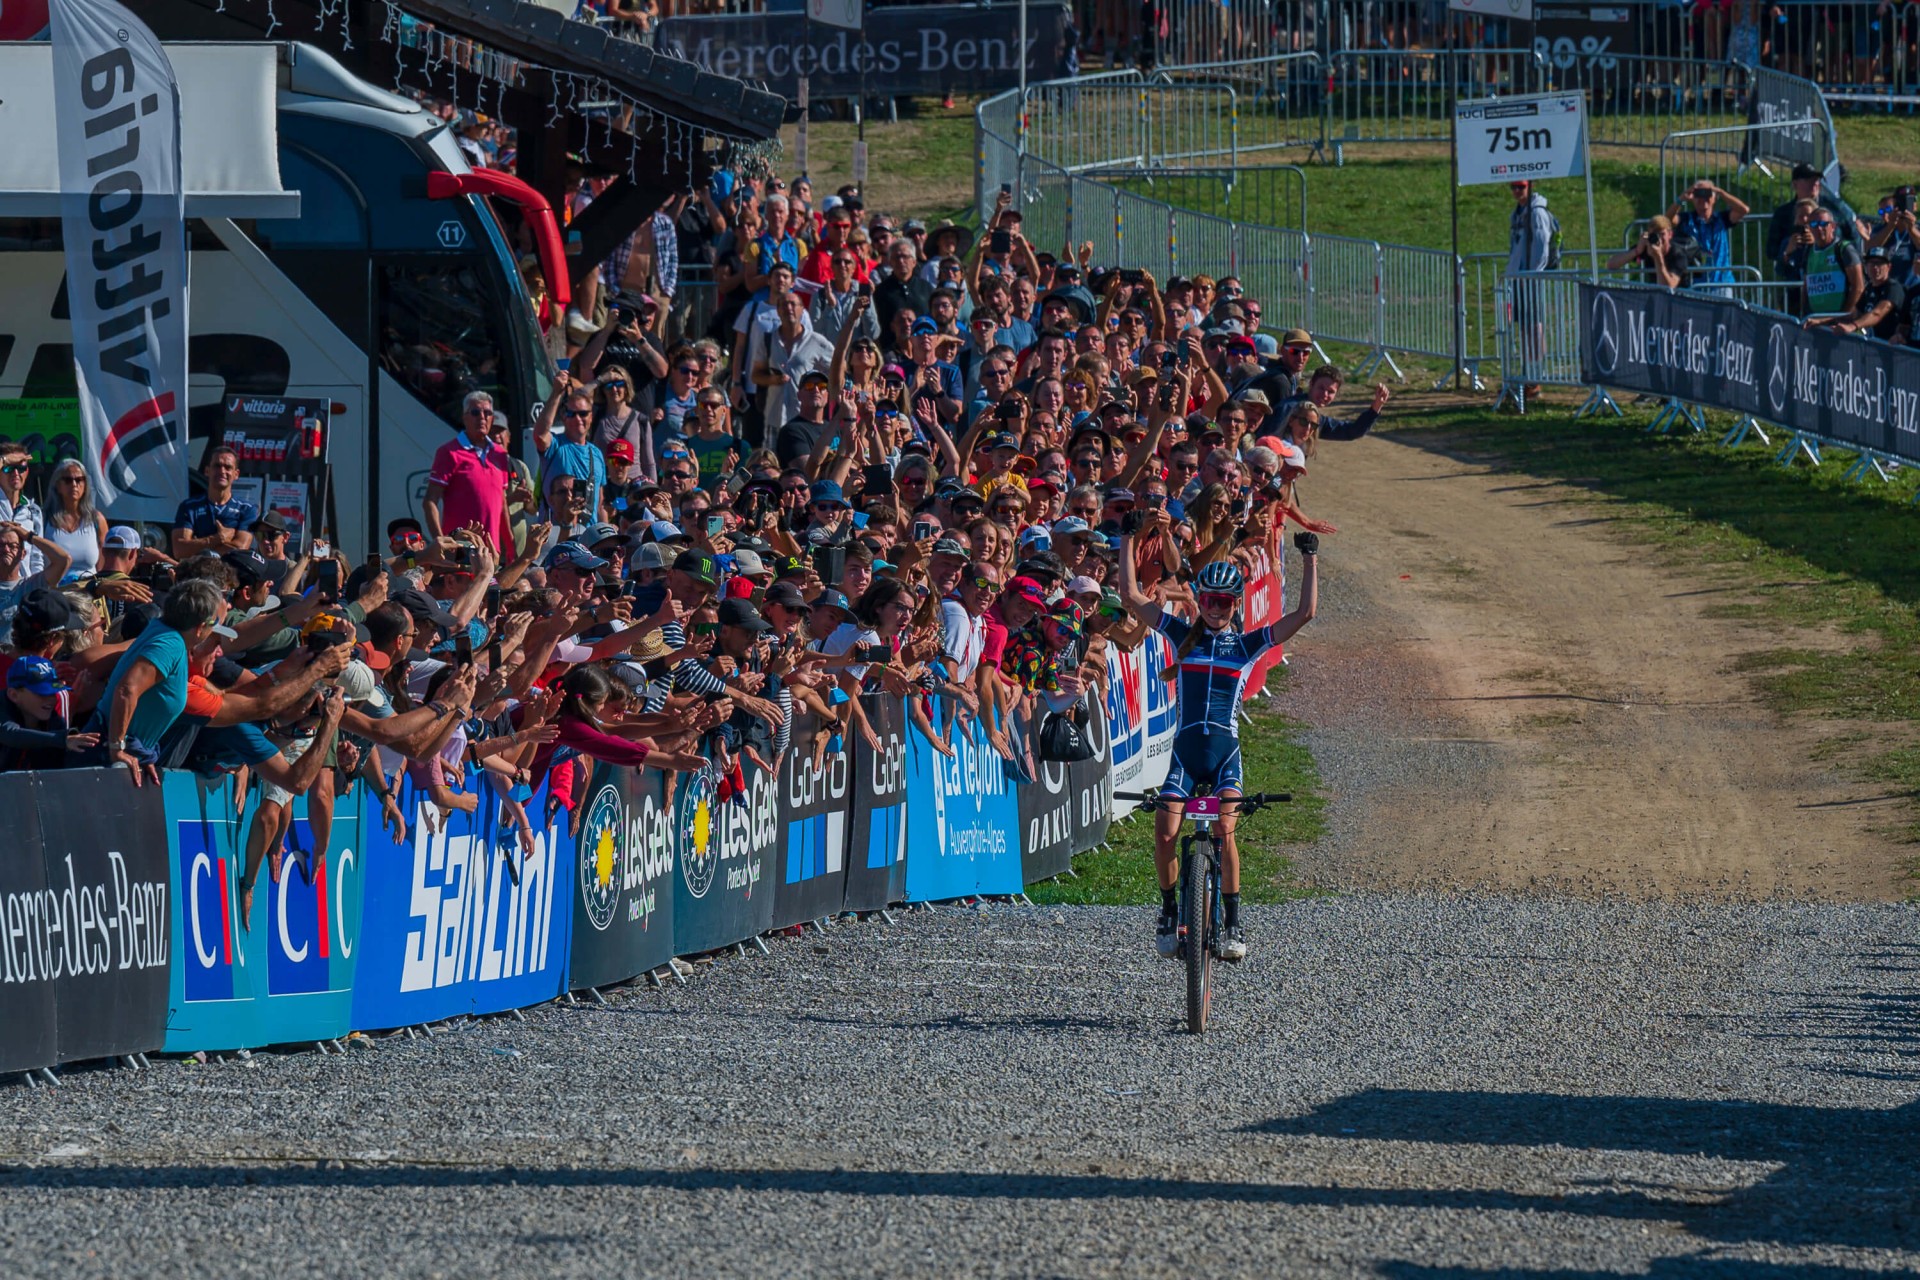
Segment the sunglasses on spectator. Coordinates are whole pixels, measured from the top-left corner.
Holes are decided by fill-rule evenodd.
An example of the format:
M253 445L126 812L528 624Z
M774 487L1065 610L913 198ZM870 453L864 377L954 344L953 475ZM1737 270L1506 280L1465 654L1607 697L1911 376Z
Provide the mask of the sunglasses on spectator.
M998 588L998 582L991 578L984 576L974 576L970 581L975 588L983 590L993 590Z
M785 487L784 493L790 496L795 495L805 495L810 493L810 486L806 484L796 484Z
M625 381L616 379L605 381L602 385L608 391L625 390L628 385Z
M900 487L924 487L928 484L927 476L923 474L908 474L898 478L897 483Z
M676 371L681 374L689 376L697 376L701 371L699 365L682 365L677 367Z
M490 417L494 416L495 412L493 408L485 406L478 406L466 409L465 411L466 416L479 416Z
M693 478L695 473L688 471L674 469L670 469L664 473L669 477L675 479L688 479Z
M563 411L565 416L571 418L587 418L592 416L592 410L588 409L569 408Z
M1809 221L1806 225L1810 228L1829 227L1835 225L1831 219L1827 218L1823 218Z

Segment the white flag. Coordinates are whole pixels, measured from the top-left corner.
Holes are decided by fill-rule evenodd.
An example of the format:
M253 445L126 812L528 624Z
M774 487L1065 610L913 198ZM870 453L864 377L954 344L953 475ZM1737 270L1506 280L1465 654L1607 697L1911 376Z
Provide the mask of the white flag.
M67 282L86 463L99 506L110 507L115 520L171 520L186 491L188 265L180 150L180 101L173 71L159 41L137 18L113 0L51 0L50 13Z

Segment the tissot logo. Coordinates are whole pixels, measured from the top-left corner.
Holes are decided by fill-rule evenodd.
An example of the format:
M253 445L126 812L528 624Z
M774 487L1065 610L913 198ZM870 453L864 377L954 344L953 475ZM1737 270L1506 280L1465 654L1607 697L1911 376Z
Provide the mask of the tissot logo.
M1767 397L1776 417L1784 413L1788 403L1791 385L1790 356L1792 341L1783 325L1777 323L1771 326L1767 341Z
M1620 351L1620 326L1617 305L1611 295L1599 292L1594 299L1591 318L1591 338L1593 359L1596 370L1603 376L1612 374L1618 366Z

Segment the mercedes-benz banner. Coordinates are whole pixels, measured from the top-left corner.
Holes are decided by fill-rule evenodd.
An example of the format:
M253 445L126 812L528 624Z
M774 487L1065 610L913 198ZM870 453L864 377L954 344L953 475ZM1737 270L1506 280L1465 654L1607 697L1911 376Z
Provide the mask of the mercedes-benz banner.
M1825 329L1805 329L1788 316L1750 309L1737 302L1650 288L1581 284L1581 354L1583 382L1651 394L1756 417L1792 430L1920 462L1920 352Z

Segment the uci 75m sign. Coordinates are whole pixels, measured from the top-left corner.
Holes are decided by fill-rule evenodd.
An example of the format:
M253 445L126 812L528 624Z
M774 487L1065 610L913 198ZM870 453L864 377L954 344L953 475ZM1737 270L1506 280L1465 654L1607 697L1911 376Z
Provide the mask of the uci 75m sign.
M1577 93L1518 98L1460 101L1456 108L1456 147L1460 185L1507 183L1523 179L1538 181L1578 176L1585 171L1585 124L1583 95Z

